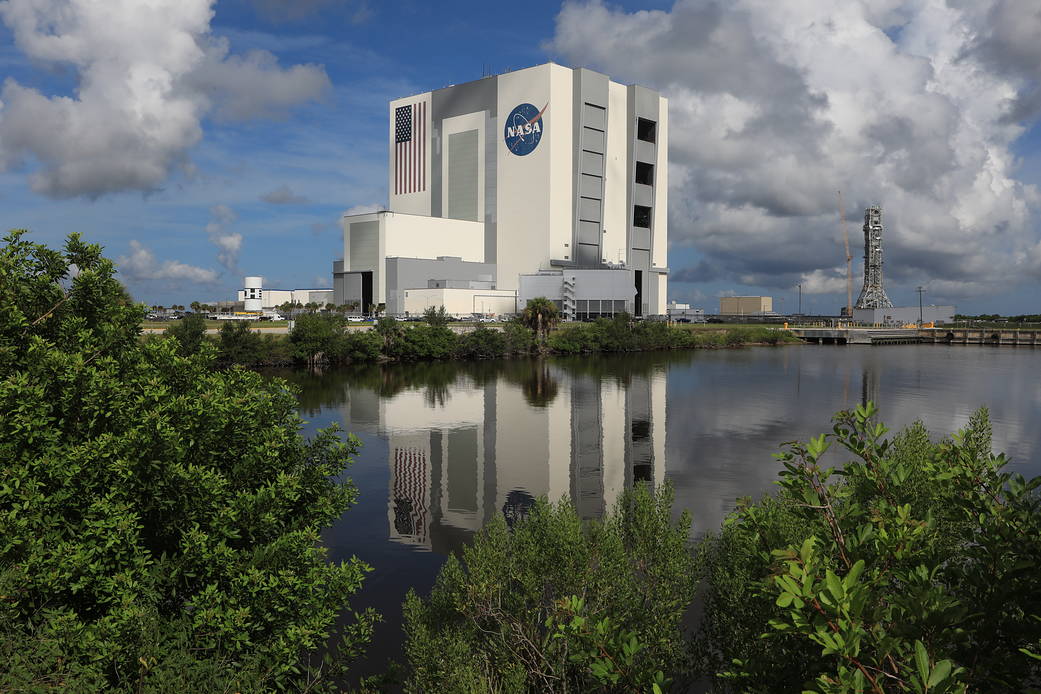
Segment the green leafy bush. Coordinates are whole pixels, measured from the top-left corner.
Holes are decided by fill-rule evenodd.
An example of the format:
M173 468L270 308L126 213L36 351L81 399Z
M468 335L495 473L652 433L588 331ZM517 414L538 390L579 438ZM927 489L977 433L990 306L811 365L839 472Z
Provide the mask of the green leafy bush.
M428 600L410 593L404 607L407 639L406 650L412 670L408 692L644 691L667 686L666 672L675 678L688 676L688 646L680 623L693 598L697 576L689 542L690 517L685 514L676 522L671 515L672 489L667 487L655 494L643 485L624 493L615 510L604 521L583 522L567 500L553 507L541 500L515 518L512 530L501 516L481 532L460 559L448 559Z
M165 330L164 334L177 340L178 346L178 355L183 356L188 356L198 353L205 339L206 321L202 314L193 313L175 322Z
M237 368L220 371L213 369L214 349L183 357L179 340L138 341L144 308L131 303L99 248L70 235L63 253L23 240L23 232L11 232L0 248L0 535L0 656L9 655L0 671L0 691L70 687L187 691L207 681L242 688L288 687L318 674L306 674L308 657L323 647L368 568L360 560L329 564L318 534L355 503L357 488L340 478L357 447L357 439L341 440L334 431L322 431L309 442L302 439L296 401L286 383ZM347 628L344 649L352 653L364 642L373 617L367 614Z
M263 349L265 345L261 335L253 330L252 321L225 321L220 329L218 337L218 347L219 361L224 364L256 365L264 362Z
M525 326L519 320L511 320L503 326L504 348L506 356L525 356L531 354L535 348L535 335L533 331Z
M436 360L449 358L455 354L459 338L455 332L443 325L417 325L409 327L403 327L392 343L389 351L385 352L388 356L403 361L430 360Z
M304 313L297 317L293 328L288 335L297 358L305 361L312 366L324 359L325 355L336 353L336 343L343 334L345 321L341 316L312 313Z
M465 359L484 359L501 358L507 354L507 341L503 331L490 329L479 323L472 331L459 336L456 352L456 356Z
M1041 477L1030 481L1004 471L1005 457L990 454L990 425L985 410L977 412L967 428L952 439L933 444L920 424L889 441L870 404L836 415L832 434L789 446L780 457L784 467L778 497L744 505L729 518L719 538L706 545L710 581L700 653L706 668L717 673L717 684L725 691L913 692L1026 691L1038 685L1041 632L1038 570L1041 566ZM824 454L835 443L853 459L838 468L824 464Z

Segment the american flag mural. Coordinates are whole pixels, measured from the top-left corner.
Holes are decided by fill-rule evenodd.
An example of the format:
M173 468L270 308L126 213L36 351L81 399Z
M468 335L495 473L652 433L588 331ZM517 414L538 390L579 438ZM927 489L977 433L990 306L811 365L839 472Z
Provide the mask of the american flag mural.
M394 530L400 536L418 543L427 544L429 531L429 511L426 498L428 490L426 453L419 448L394 448L394 462L392 488Z
M427 105L425 101L395 108L394 120L395 124L395 135L394 154L395 166L394 195L424 191L426 184L425 170L426 158L426 119Z

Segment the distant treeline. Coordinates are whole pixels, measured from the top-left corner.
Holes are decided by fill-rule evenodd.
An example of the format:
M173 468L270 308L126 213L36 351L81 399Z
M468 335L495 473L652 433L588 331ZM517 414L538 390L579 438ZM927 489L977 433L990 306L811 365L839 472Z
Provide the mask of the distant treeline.
M733 327L717 330L696 330L648 321L633 321L626 314L585 323L565 324L542 337L518 320L493 329L480 324L470 332L456 333L434 315L428 323L408 323L389 318L379 319L371 330L350 330L341 316L315 313L299 316L288 335L263 335L252 330L249 321L226 322L216 337L207 336L205 321L199 316L189 316L167 329L165 334L177 338L182 355L195 354L206 343L212 343L217 349L219 363L224 365L283 366L296 364L333 365L387 361L472 360L518 357L545 354L613 353L660 350L734 347L751 344L776 344L795 340L788 333L766 327Z

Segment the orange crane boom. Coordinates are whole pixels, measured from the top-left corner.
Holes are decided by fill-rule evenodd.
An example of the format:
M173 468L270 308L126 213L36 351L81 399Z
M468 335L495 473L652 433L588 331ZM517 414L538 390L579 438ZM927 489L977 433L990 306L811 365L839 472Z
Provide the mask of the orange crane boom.
M851 263L852 258L850 251L848 232L846 226L845 214L842 193L840 189L838 195L840 218L840 224L843 235L845 248L846 270L847 297L846 314L848 319L852 319L852 286Z

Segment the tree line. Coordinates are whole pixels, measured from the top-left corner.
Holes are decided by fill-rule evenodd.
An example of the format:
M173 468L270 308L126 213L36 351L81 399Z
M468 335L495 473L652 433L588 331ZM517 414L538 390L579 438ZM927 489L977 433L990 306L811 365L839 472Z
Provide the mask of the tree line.
M226 366L237 364L246 366L333 365L387 361L407 362L427 360L504 358L550 354L608 353L659 350L733 347L748 344L775 344L794 340L788 334L766 327L731 327L724 330L692 330L655 321L635 321L626 313L585 323L560 325L553 302L535 298L519 317L493 328L480 323L467 332L452 331L444 307L428 308L421 322L403 322L387 316L376 320L371 330L349 329L345 317L332 313L309 312L297 316L287 337L254 332L249 321L225 322L214 340L206 335L207 324L201 315L190 315L166 329L165 336L176 338L182 357L205 348L215 349L217 362Z

